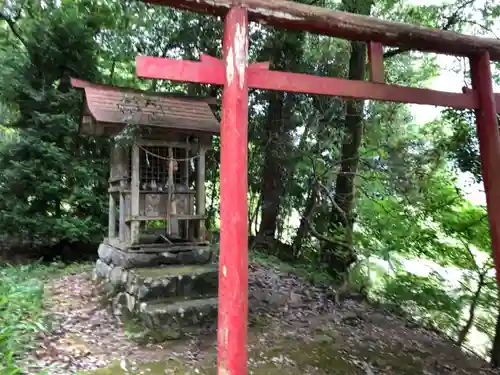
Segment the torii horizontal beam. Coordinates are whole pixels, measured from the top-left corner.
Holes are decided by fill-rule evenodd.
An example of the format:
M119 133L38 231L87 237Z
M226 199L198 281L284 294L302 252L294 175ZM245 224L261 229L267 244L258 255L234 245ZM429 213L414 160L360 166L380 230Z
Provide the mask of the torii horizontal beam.
M500 114L500 93L495 93L494 96L494 100L496 104L496 109ZM471 88L466 87L462 87L462 92L466 94L470 94L474 92Z
M385 45L410 50L415 50L460 56L472 56L482 52L488 52L492 61L500 61L500 40L496 39L471 36L453 32L400 23L344 12L333 11L328 9L284 0L143 0L146 2L195 12L219 15L223 16L234 6L242 7L247 9L250 20L271 25L278 28L292 29L311 32L350 40L379 42Z
M266 90L273 90L335 96L350 98L377 100L440 106L462 109L478 109L478 101L473 91L462 93L456 93L386 84L310 75L269 70L269 63L256 63L249 65L247 71L248 87ZM136 69L137 75L143 78L159 79L207 84L224 85L226 81L225 74L225 68L221 60L202 54L200 62L144 56L136 56Z
M248 111L248 87L349 97L397 101L423 104L446 105L456 108L476 109L482 171L486 194L490 229L498 283L500 285L500 183L500 174L494 173L500 160L500 140L489 59L500 60L500 40L479 38L374 19L305 5L282 0L144 0L144 1L202 13L225 15L222 62L209 56L201 56L201 62L168 60L140 57L137 61L137 74L148 78L224 85L222 106L220 179L221 183L221 235L219 269L218 368L218 375L247 375L248 274L247 205ZM372 83L275 71L271 71L267 63L248 64L248 19L284 28L300 30L349 39L369 42L370 76ZM461 94L445 93L384 84L382 44L398 47L404 50L420 50L470 57L473 91Z

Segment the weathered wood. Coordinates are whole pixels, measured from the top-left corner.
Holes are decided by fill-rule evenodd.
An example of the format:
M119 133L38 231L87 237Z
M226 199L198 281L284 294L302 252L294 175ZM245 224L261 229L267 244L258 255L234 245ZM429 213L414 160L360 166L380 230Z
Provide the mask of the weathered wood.
M117 180L119 180L124 176L120 173L119 168L120 164L119 157L119 148L115 145L111 145L110 156L109 160L110 166L110 172L108 181L113 182Z
M116 236L116 217L117 207L115 198L113 194L109 194L109 199L108 220L108 237L111 238L115 238Z
M219 265L218 345L218 359L217 374L247 375L248 350L247 341L248 307L248 234L247 230L248 210L247 196L248 192L247 178L248 162L248 43L248 15L245 9L233 8L227 15L225 21L223 44L223 55L226 81L222 97L222 107L220 183L221 206L220 211L220 229L221 235ZM197 206L204 207L198 200Z
M225 15L231 7L241 6L247 9L251 20L281 28L300 30L352 40L382 42L384 45L408 49L462 56L469 56L482 52L488 52L492 60L500 61L500 40L466 35L453 32L406 24L343 12L334 11L324 8L283 0L143 0L149 3L168 6L180 9L217 15Z
M152 192L149 194L144 194L140 195L140 213L144 212L144 216L159 216L163 213L163 209L167 203L167 198L163 195Z
M119 168L121 164L120 161L120 150L112 144L110 154L110 177L109 175L110 184L111 186L113 180L121 179L122 174ZM108 215L108 238L115 238L117 233L116 228L116 220L117 206L115 198L113 194L109 194Z
M121 176L121 177L114 178L112 179L108 179L108 183L113 184L117 183L121 183L123 181L127 181L128 179L129 178L125 176Z
M383 51L383 47L381 43L375 42L370 42L368 45L369 71L370 69L370 80L375 83L384 83L385 79L384 78L384 72Z
M196 188L197 192L196 201L196 213L198 217L205 217L205 161L205 148L200 146L199 155L197 169L197 179ZM205 223L200 219L199 226L198 238L203 239L205 235Z
M108 192L112 193L117 192L122 192L126 194L130 194L131 190L127 188L123 189L118 186L113 186L115 187L108 188ZM147 194L168 195L168 191L163 190L163 191L141 190L138 193L142 195ZM178 195L196 195L196 191L192 190L188 191L176 191L175 194Z
M110 153L110 173L108 181L111 184L121 181L129 177L128 164L127 160L128 152L126 149L117 145L112 145Z
M480 56L472 58L470 62L471 70L471 77L473 90L476 91L479 99L479 108L476 112L476 120L483 182L485 191L493 257L496 269L496 275L498 286L500 286L500 175L498 172L498 167L500 163L500 136L498 126L497 111L493 89L493 82L490 65L489 54L485 53Z
M167 230L167 234L172 234L173 230L176 233L179 231L173 229L178 228L177 223L172 223L171 213L175 213L175 206L172 200L172 196L173 192L172 193L173 183L173 174L172 165L174 156L172 147L169 147L168 152L169 161L168 162L168 188L167 186L168 193L168 197L166 210Z
M188 95L182 92L153 92L130 88L131 87L126 87L114 85L106 85L94 83L76 78L70 77L72 87L77 88L84 88L89 87L107 89L111 87L116 90L122 91L128 93L134 93L140 95L148 95L154 94L163 96L168 97L188 99L193 99L197 101L202 101L210 105L217 105L217 98L213 97L205 97Z
M476 109L478 105L475 95L400 86L345 79L269 70L249 67L247 71L248 86L256 89L284 91L362 99L390 101L417 104L442 106L456 108ZM143 56L137 56L136 61L138 75L145 78L152 78L165 79L184 82L190 82L225 85L224 67L201 62L177 60Z
M184 220L197 221L204 220L206 216L202 215L194 215L174 214L169 214L171 215L151 216L142 216L142 215L126 217L126 221L128 222L137 221L151 221L164 220L168 220L169 216L172 220Z
M190 165L189 161L190 155L190 149L186 147L185 151L184 172L184 186L187 191L189 191L190 187L190 183L189 179L190 173ZM187 196L187 203L186 201L187 206L186 209L190 211L183 213L192 213L191 210L191 196ZM185 224L186 233L189 237L189 229L190 225L189 221L186 221ZM189 144L188 140L186 143Z
M126 210L126 204L125 197L123 193L120 193L119 196L119 241L124 242L128 240L129 238L129 233L127 224L125 220Z
M138 145L134 144L132 146L131 164L132 168L131 173L131 185L130 206L131 216L135 217L139 216L140 206L139 198L140 184L140 154ZM139 239L139 221L135 220L130 221L130 243L133 244L137 243Z
M140 131L144 139L170 139L175 140L178 138L184 139L186 135L191 135L201 137L199 138L215 135L218 133L209 133L196 130L191 130L172 128L166 128L151 126L141 126ZM124 124L120 124L104 122L97 122L92 120L92 126L82 124L79 131L80 134L85 134L97 136L111 137L116 135L123 130L125 126Z
M494 98L496 105L496 109L499 114L500 112L500 93L496 93L494 94ZM463 87L462 89L463 93L468 94L474 93L473 92L473 90L467 87Z
M139 145L147 147L170 147L189 150L194 150L198 146L190 143L160 140L141 139L141 140L137 142ZM204 145L207 147L211 147L212 145L211 139L206 137L199 138L199 143ZM163 134L157 136L159 137L163 137Z

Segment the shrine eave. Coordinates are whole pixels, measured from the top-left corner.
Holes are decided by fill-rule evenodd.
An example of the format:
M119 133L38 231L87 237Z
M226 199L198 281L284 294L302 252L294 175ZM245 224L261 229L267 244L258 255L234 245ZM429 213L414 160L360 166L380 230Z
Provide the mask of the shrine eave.
M92 83L71 78L72 87L83 89L84 93L84 101L81 113L79 132L83 134L102 135L109 135L117 131L127 124L138 125L144 127L154 127L170 129L180 131L191 131L199 133L216 134L220 133L220 126L209 105L212 101L205 98L198 99L176 95L154 94L142 91Z
M344 12L335 11L324 8L283 0L142 0L148 3L201 13L225 16L231 7L245 7L248 11L250 20L280 28L299 30L352 40L380 42L385 45L408 50L417 50L459 56L471 56L485 51L489 53L492 61L500 61L500 40L491 38L471 36L448 31L395 22Z

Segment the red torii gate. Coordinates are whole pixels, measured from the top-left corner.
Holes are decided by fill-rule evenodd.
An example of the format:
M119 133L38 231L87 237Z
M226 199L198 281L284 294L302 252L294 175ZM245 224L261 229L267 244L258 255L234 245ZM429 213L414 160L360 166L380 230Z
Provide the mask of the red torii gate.
M225 20L222 60L202 54L199 62L140 56L136 59L138 77L223 85L221 140L221 234L219 284L218 354L218 375L247 375L248 254L247 231L247 165L248 87L252 88L337 96L350 98L380 100L471 109L475 109L480 148L483 179L486 193L489 223L498 282L500 286L500 173L495 174L495 167L500 165L500 140L495 108L500 108L500 95L494 96L489 60L500 61L500 41L392 22L281 0L143 0L148 2L196 12L224 16ZM274 71L269 70L269 63L248 64L248 19L278 27L306 31L353 40L368 41L371 81L367 82ZM382 44L394 47L470 57L472 89L464 89L464 93L453 93L383 84Z

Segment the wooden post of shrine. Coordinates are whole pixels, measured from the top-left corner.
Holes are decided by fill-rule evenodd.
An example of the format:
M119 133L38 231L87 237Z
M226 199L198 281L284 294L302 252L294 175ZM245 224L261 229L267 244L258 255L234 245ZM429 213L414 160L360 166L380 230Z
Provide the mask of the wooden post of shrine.
M497 119L497 112L493 87L493 82L490 65L490 57L487 51L470 58L472 86L477 95L479 103L479 107L476 111L476 122L479 141L480 156L484 188L485 190L492 247L494 260L497 272L496 271L497 282L500 287L500 175L497 170L500 166L500 138Z
M200 145L199 152L198 165L197 170L196 193L196 214L201 217L205 217L205 193L206 195L205 186L205 168L206 170L205 159L206 151L204 147ZM205 224L204 220L200 220L199 223L198 234L199 240L205 240Z
M227 13L225 20L223 47L223 57L226 81L223 91L221 133L221 205L220 209L221 221L221 235L219 269L218 362L218 375L247 375L248 267L248 241L247 224L248 218L247 195L248 111L248 84L247 79L248 57L248 17L247 10L241 7L234 7Z
M130 244L137 244L139 241L139 231L140 223L138 220L140 208L140 158L139 147L136 143L132 145L131 162L131 187L130 210Z
M125 208L126 206L124 193L121 190L119 193L119 213L120 211L119 220L119 239L121 243L125 242L128 238L127 224L125 220L125 216L124 213L126 209ZM126 182L122 180L121 182L120 180L120 187L123 191L124 190L126 186Z
M115 238L116 236L116 218L117 206L116 201L114 196L110 192L109 197L109 202L108 223L108 238Z

